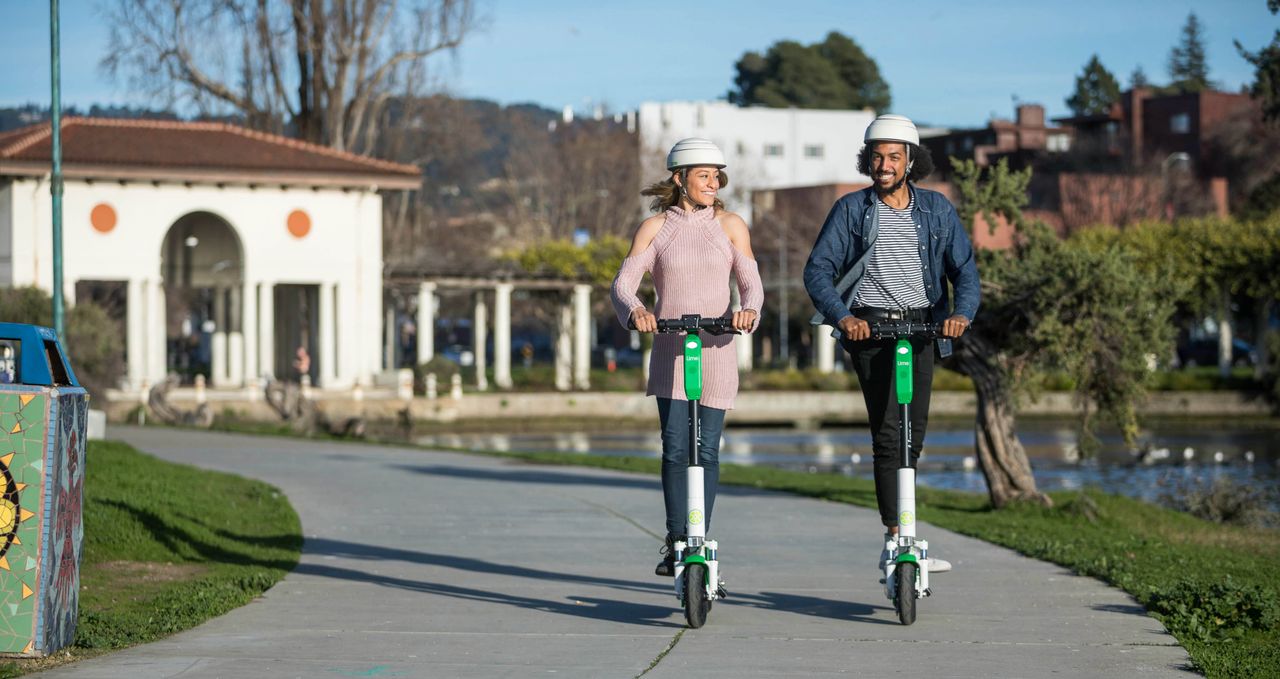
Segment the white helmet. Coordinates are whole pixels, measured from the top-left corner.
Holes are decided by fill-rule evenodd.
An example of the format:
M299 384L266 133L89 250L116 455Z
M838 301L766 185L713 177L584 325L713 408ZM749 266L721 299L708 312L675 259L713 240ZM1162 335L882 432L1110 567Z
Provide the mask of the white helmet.
M726 164L723 153L717 145L707 139L694 137L678 141L671 149L667 157L667 170L674 170L678 168L694 166L713 166L717 168L724 168Z
M918 147L920 145L919 134L915 126L911 120L904 116L893 114L882 114L871 123L866 130L863 142L868 144L874 141L893 141L907 143Z

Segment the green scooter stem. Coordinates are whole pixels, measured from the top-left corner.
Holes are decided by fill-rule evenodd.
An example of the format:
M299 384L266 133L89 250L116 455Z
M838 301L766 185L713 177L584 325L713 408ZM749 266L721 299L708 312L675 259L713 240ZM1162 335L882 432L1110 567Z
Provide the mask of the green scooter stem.
M908 339L899 339L895 348L895 384L897 399L899 406L900 449L901 467L910 467L911 432L910 419L910 407L913 397L913 347Z

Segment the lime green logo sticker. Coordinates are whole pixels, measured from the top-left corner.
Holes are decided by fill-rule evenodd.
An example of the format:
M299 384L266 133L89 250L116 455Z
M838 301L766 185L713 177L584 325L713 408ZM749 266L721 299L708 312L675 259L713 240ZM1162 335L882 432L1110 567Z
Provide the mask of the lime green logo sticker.
M909 511L902 511L899 516L899 521L900 525L910 525L914 523L914 514Z
M697 342L691 341L686 344L686 348L692 349L697 347Z
M900 346L897 348L897 352L904 355L908 353L908 348L904 346Z
M703 513L699 510L692 510L689 514L689 525L696 525L701 524L703 519Z

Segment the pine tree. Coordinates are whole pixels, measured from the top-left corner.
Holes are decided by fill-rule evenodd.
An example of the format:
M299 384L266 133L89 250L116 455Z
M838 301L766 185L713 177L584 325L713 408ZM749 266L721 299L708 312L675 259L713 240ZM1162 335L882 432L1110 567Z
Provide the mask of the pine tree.
M1102 114L1108 112L1112 104L1118 101L1120 93L1119 85L1115 77L1101 63L1098 57L1095 53L1085 66L1083 71L1076 79L1075 92L1065 101L1074 114L1078 116Z
M1199 92L1210 89L1204 43L1204 32L1200 22L1194 12L1189 14L1187 21L1182 30L1181 42L1171 50L1168 67L1171 81L1171 88L1180 92Z
M1130 75L1130 87L1131 89L1151 87L1150 81L1141 65L1138 65Z

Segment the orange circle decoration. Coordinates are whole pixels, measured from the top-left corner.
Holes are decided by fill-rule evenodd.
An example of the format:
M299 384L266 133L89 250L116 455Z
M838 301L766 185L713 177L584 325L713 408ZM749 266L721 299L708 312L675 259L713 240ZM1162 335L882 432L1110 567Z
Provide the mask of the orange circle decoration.
M106 203L100 203L91 210L90 219L92 227L97 231L104 234L111 232L117 224L117 215L115 209L110 205Z
M300 239L307 236L311 228L311 220L308 214L303 210L298 209L291 212L287 218L287 228L290 234L296 238Z

